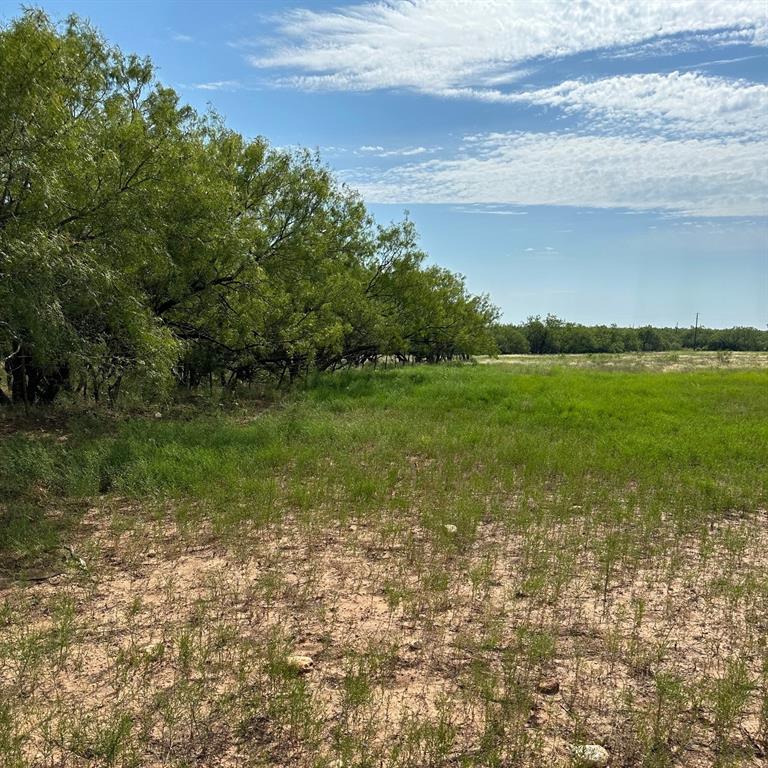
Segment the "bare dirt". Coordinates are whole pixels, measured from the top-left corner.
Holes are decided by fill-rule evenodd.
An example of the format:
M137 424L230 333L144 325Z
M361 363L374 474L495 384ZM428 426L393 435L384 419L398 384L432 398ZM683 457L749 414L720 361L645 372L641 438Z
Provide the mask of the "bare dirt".
M700 539L681 539L667 560L635 563L602 584L601 567L589 545L569 546L578 528L541 529L549 544L543 585L531 585L532 540L492 522L481 525L472 543L450 545L415 527L388 538L362 521L310 530L287 522L224 546L202 531L192 540L171 523L153 523L117 534L104 525L105 509L93 508L85 521L91 533L72 545L86 567L69 560L66 572L41 582L0 588L0 603L23 611L24 621L0 628L2 641L8 645L59 626L55 606L69 600L73 609L69 645L25 674L17 653L0 672L6 690L24 691L27 726L25 752L35 765L95 765L94 751L78 754L55 737L56 724L68 715L104 723L119 709L143 723L145 742L135 764L149 767L173 764L218 765L331 765L335 730L341 722L375 754L387 755L409 721L448 718L457 735L445 765L474 753L497 699L509 696L510 686L523 692L517 706L505 711L513 738L521 741L520 765L570 766L569 744L602 743L612 755L612 765L636 765L638 733L655 710L659 680L711 681L722 677L730 659L759 644L768 634L766 571L768 564L768 517L734 518L712 532L706 547ZM260 713L244 731L243 691L261 681L274 643L284 652L311 656L315 668L301 679L308 686L321 746L311 753L303 748L298 726L269 726L282 715ZM723 746L713 740L713 707L686 695L676 706L668 727L669 765L701 768L714 765ZM727 739L736 766L766 766L758 696L751 696ZM164 717L160 710L185 681L194 681L199 701ZM562 537L563 551L576 558L559 584L552 537ZM368 687L363 704L349 714L349 680L364 677ZM751 680L760 679L760 657L752 652L748 672ZM762 577L763 587L742 600L744 584ZM740 535L749 540L734 559L728 544ZM555 680L557 691L541 693L539 683ZM239 711L221 712L229 694ZM276 688L265 695L283 696Z

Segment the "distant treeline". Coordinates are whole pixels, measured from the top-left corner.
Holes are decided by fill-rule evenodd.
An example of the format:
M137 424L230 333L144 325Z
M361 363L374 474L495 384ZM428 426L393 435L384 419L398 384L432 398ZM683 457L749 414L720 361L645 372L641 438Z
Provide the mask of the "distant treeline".
M578 323L569 323L552 314L545 317L530 317L521 325L499 324L494 326L493 333L500 353L504 355L524 354L543 355L600 352L662 352L667 350L686 349L723 350L764 352L768 349L768 332L749 327L727 328L658 328L648 325L638 328L624 328L614 325L582 325Z
M0 403L51 401L64 389L89 398L114 400L122 390L149 397L174 383L189 387L265 380L286 381L310 371L360 364L385 356L390 359L440 361L494 350L491 326L498 314L486 297L470 295L461 276L426 263L410 221L383 227L376 224L357 194L339 183L314 153L273 148L262 137L247 141L212 113L201 115L180 102L176 92L157 83L151 61L120 53L77 17L57 26L42 11L30 10L0 30L0 366Z
M692 328L668 328L647 326L636 328L600 325L590 326L567 322L554 315L549 315L543 319L539 316L531 317L522 324L496 324L493 331L497 346L502 354L557 354L580 353L610 353L677 350L684 349L750 351L768 351L768 332L751 327L737 327L726 329Z

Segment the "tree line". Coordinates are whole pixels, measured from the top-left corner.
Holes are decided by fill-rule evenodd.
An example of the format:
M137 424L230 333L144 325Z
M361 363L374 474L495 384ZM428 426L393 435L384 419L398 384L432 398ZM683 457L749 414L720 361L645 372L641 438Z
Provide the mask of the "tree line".
M43 11L30 10L0 29L0 347L6 380L0 401L50 402L64 389L90 398L115 400L128 387L142 398L174 384L195 387L216 382L228 387L260 379L289 380L308 372L380 359L439 361L495 350L490 328L498 313L487 297L470 295L461 276L427 263L410 220L378 226L356 193L339 183L313 152L275 149L263 137L247 141L213 113L199 114L155 78L152 62L110 46L91 26L75 17L56 25Z
M637 328L619 327L615 325L602 325L590 326L569 322L550 314L545 317L531 316L522 324L498 324L494 326L493 333L499 351L503 354L558 354L581 353L611 353L678 350L685 349L747 351L768 351L768 331L762 331L752 327L737 327L726 329L713 329L700 327L682 328L671 328L647 326Z

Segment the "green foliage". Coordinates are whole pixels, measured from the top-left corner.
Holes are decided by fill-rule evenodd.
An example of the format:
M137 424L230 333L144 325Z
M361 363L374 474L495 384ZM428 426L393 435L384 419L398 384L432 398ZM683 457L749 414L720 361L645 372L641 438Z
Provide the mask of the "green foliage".
M588 326L567 322L550 313L544 320L539 316L529 317L522 325L496 324L491 329L499 351L504 354L612 353L690 349L749 351L768 351L768 332L746 327L723 329L692 328L688 329L646 327L636 328L624 328L613 325Z
M501 354L526 354L530 353L530 344L527 337L522 330L511 324L500 324L493 327L493 333L498 349Z
M469 295L462 277L425 265L411 222L377 227L356 194L337 183L315 154L272 149L262 137L248 142L214 114L198 115L158 82L151 62L119 52L76 16L57 27L42 11L30 10L0 30L0 248L0 349L13 401L51 401L61 389L71 388L83 396L114 401L125 387L140 396L160 393L175 380L191 388L217 380L228 386L269 376L292 378L311 370L375 361L382 356L437 361L494 349L488 328L497 314L486 298Z

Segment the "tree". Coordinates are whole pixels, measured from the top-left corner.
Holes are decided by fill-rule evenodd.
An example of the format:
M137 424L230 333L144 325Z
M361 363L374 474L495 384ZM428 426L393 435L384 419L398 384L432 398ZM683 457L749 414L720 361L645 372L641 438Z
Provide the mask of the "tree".
M660 351L664 349L664 343L663 338L659 330L651 326L646 326L638 329L638 337L640 341L642 351Z
M125 58L107 47L94 31L72 18L60 34L41 11L30 11L0 34L0 60L6 63L0 76L0 147L0 186L0 272L5 293L0 314L6 371L14 400L50 400L71 376L92 376L97 396L102 382L117 388L128 367L153 375L163 370L174 341L148 312L132 276L142 268L153 248L141 228L151 217L141 216L147 188L155 183L158 165L164 162L163 143L184 118L171 93L157 89L145 99L140 98L152 75L150 65L134 57Z
M313 368L365 363L383 354L437 361L493 348L488 331L496 312L486 297L470 296L461 277L425 264L411 221L378 228L357 195L339 184L314 153L273 150L264 138L246 141L213 113L200 116L155 80L151 61L123 54L74 16L57 28L42 11L29 11L0 31L0 246L0 348L12 401L51 401L61 388L71 387L86 397L115 399L127 383L134 392L156 391L175 380L191 387L216 378L228 387L264 375L289 380Z
M503 354L526 354L530 353L530 345L526 336L519 328L511 324L495 326L493 330L494 338L499 351Z
M560 337L564 322L554 315L548 314L543 322L539 316L529 317L523 327L523 331L529 341L531 354L548 354L560 352L561 341Z

